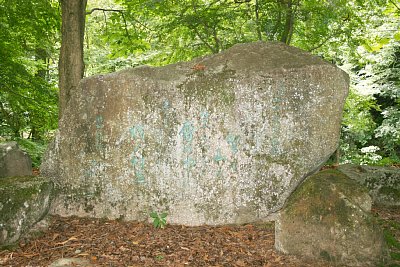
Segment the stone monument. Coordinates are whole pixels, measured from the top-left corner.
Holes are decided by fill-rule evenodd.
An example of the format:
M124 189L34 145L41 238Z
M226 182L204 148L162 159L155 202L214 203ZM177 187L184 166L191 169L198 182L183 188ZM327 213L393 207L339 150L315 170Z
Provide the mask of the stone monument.
M319 168L338 147L343 104L348 92L349 79L346 73L333 65L299 49L275 42L257 42L236 45L223 52L186 62L160 67L143 66L105 75L100 75L83 79L71 99L59 124L59 131L47 154L41 169L42 174L54 180L57 195L51 211L61 215L70 215L147 220L151 211L168 212L168 222L188 225L242 223L263 220L281 208L290 194L305 177Z

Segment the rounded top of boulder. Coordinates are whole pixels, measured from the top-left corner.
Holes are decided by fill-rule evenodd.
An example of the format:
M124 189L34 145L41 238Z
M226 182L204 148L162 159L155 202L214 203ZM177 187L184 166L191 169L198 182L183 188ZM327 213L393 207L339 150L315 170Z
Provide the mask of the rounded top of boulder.
M181 62L161 67L140 66L105 75L96 76L96 78L105 79L121 75L146 77L146 79L165 80L169 81L174 80L190 75L197 74L203 74L218 73L226 71L232 71L238 74L244 74L246 77L249 72L252 75L259 72L266 73L274 73L278 74L287 70L304 70L308 71L309 68L317 67L330 68L336 69L343 74L345 80L348 82L349 79L347 74L332 64L310 53L295 47L287 45L281 42L271 42L259 41L257 42L237 44L219 53L196 58L188 62Z
M17 142L13 141L9 141L11 142L0 143L0 151L4 152L8 151L12 149L18 149L18 145Z
M241 69L256 66L264 71L267 69L277 69L281 68L286 69L301 68L305 66L316 65L333 65L330 63L301 49L287 45L281 42L271 42L257 41L259 42L237 44L226 50L218 54L205 57L202 61L203 64L208 64L213 65L221 62L224 58L230 69Z
M19 150L19 147L17 142L15 141L10 141L8 142L0 143L0 158L3 158L8 153L13 150Z

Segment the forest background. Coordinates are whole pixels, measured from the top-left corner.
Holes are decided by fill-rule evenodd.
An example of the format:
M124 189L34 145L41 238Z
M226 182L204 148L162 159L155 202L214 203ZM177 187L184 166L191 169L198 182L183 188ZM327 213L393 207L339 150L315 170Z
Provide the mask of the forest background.
M340 163L395 165L400 163L400 3L394 0L169 0L89 0L87 4L84 45L85 76L108 73L144 64L158 66L189 60L196 57L219 52L235 44L260 40L269 41L280 41L310 52L338 66L347 72L351 78L350 92L346 102L341 130ZM22 0L16 1L0 0L0 141L15 140L32 156L35 167L39 166L42 154L57 128L59 103L58 82L58 61L61 42L61 6L57 0Z

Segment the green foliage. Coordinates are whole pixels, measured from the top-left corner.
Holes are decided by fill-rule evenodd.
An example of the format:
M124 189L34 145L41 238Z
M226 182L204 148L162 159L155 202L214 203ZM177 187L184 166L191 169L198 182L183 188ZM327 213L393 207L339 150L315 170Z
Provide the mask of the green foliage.
M392 232L387 229L384 230L384 235L386 242L390 248L400 249L400 242L393 236Z
M57 127L57 106L58 98L54 80L55 59L53 57L57 48L54 44L57 40L57 33L59 26L59 16L55 1L43 0L30 1L26 0L19 1L0 1L0 135L12 137L20 137L24 131L30 131L33 138L40 139L46 131Z
M160 255L156 255L155 258L157 261L162 261L165 257L166 256Z
M150 216L153 220L153 226L156 228L163 228L165 227L167 223L167 219L166 218L168 214L166 213L162 213L158 214L158 213L153 211L153 212L150 213Z
M400 262L400 242L396 237L394 233L395 229L398 231L400 224L398 223L393 226L393 222L392 225L389 229L389 225L384 225L384 238L388 246L390 253L390 258L393 263L388 266L400 266L397 264L395 264Z
M375 13L358 12L363 8L370 10L378 10L384 1L346 1L342 0L324 1L309 0L289 1L261 0L243 1L221 0L217 1L195 0L170 1L158 0L118 0L118 7L110 1L103 0L101 4L105 7L113 6L113 12L94 13L88 17L88 31L91 48L87 49L90 54L88 60L90 66L92 60L101 61L96 53L92 53L96 46L102 50L100 53L112 61L105 64L104 71L114 71L119 68L118 64L135 65L145 63L153 65L163 65L187 60L210 53L216 53L238 43L260 40L283 41L310 51L314 51L325 55L328 47L338 46L344 42L350 42L357 31L364 26L364 19L375 16ZM126 62L113 60L126 58Z
M376 10L383 12L385 16L374 16L368 21L369 26L362 34L362 39L358 38L358 45L355 50L357 54L348 54L346 58L342 58L343 66L351 76L352 88L346 103L343 121L341 147L343 155L342 161L364 164L390 165L400 162L400 44L396 39L397 34L400 27L399 10L394 11L391 1L384 6L376 9L372 14L376 14ZM350 49L347 45L343 45L342 51L346 51Z
M380 108L376 105L374 97L368 96L363 96L358 94L354 89L350 89L349 94L344 107L344 113L342 123L342 132L343 136L348 142L352 142L357 145L362 146L367 144L368 140L370 140L376 126L370 113L370 109L376 109Z
M400 144L400 61L399 57L400 53L400 43L390 43L384 47L370 59L372 61L364 68L370 68L370 72L365 80L369 81L371 87L377 91L372 95L376 100L377 106L379 107L371 112L373 118L377 125L374 131L374 144L381 148L383 157L387 157L395 161L399 162Z
M373 137L374 131L377 128L370 112L371 109L378 109L378 108L373 97L359 95L354 89L350 89L350 91L344 107L344 111L341 132L341 142L340 146L341 150L341 161L346 163L350 162L360 164L375 164L382 159L376 152L380 150L379 147L373 146L369 146L369 143Z
M18 144L21 149L28 153L32 160L32 163L33 167L38 168L40 167L42 157L46 149L47 145L46 143L36 141L36 142L26 139L19 138L15 140Z

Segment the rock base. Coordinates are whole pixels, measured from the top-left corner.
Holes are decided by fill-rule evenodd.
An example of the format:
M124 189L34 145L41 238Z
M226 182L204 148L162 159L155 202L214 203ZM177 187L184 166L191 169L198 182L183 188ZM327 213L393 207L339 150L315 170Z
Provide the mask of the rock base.
M372 198L374 204L382 206L400 206L400 169L392 167L372 166L345 164L347 165L340 165L338 169L352 179L356 181L360 184L367 187Z
M40 177L26 176L24 177L13 177L0 179L0 246L5 246L14 244L38 222L42 220L49 211L51 199L51 195L53 188L53 183L48 179Z
M276 249L284 253L305 256L311 258L321 258L339 264L350 266L374 266L386 256L386 247L382 233L375 220L370 214L371 200L367 190L337 170L326 170L309 177L289 198L285 208L281 212L276 223L276 236L275 245Z

